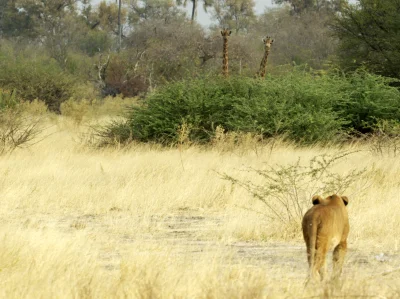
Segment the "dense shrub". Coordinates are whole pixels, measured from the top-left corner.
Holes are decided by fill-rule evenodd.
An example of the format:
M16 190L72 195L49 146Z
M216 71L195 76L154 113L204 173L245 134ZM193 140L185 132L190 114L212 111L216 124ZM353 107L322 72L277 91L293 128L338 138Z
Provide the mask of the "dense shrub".
M226 132L233 131L250 132L261 134L265 137L283 135L287 138L305 144L338 140L344 132L366 129L379 119L400 120L400 94L398 90L389 86L383 78L361 72L346 77L338 74L317 75L297 70L280 76L271 76L263 80L240 77L235 77L228 79L213 77L178 82L167 85L150 95L143 106L134 106L129 109L126 121L112 124L102 130L101 135L106 143L112 141L125 142L132 139L146 142L151 141L172 144L178 142L180 129L184 123L190 141L202 143L210 141L214 134L217 126L223 127Z
M334 104L334 108L347 123L345 127L348 130L352 130L363 133L371 132L378 122L380 120L400 121L400 94L398 89L390 86L395 80L371 74L364 71L358 71L345 79L339 75L331 78L335 82L338 89L338 93L342 94L342 99Z
M37 99L44 101L51 111L59 112L60 104L72 96L74 91L75 81L71 76L61 70L57 63L53 60L43 57L39 57L35 59L31 59L31 57L24 57L24 52L18 55L4 52L0 54L0 87L11 90L16 89L19 95L23 100L30 101Z

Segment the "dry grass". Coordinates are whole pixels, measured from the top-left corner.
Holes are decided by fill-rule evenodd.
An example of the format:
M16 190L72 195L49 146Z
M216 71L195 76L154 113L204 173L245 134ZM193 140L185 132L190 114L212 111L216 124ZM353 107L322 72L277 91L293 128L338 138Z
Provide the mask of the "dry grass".
M381 157L370 153L368 145L353 145L348 147L300 148L278 142L261 146L250 141L234 148L230 141L225 148L222 140L211 149L192 146L169 149L147 145L135 145L127 149L92 150L79 143L79 134L84 128L71 125L67 119L59 117L49 129L50 136L30 149L18 150L9 155L0 157L0 283L0 298L256 298L349 297L367 296L385 298L400 296L399 272L381 273L399 268L400 213L399 196L400 159L395 157ZM317 155L355 149L360 150L337 164L334 171L346 174L349 170L367 168L366 176L345 193L350 197L349 212L351 224L350 247L341 284L337 286L319 286L314 289L304 289L303 284L307 270L306 257L299 226L295 223L286 226L267 219L263 214L265 207L244 190L221 178L217 173L225 173L262 184L262 179L242 170L246 167L262 168L266 165L295 163L298 158L307 161Z
M72 98L62 103L60 109L62 115L67 117L72 120L75 125L80 125L87 124L102 118L106 118L112 116L119 116L125 114L126 107L134 105L140 105L141 100L137 98L107 97L101 100L92 100L82 99L78 101Z

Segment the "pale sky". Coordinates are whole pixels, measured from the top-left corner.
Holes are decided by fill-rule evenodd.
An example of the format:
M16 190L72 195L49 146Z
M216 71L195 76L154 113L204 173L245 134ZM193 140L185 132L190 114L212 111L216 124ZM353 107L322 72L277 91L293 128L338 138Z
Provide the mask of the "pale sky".
M210 18L211 15L204 12L203 5L201 1L200 1L198 6L197 13L197 21L202 25L207 27L213 22ZM255 13L258 15L264 12L266 8L269 8L275 7L279 6L274 4L273 5L272 0L255 0ZM189 2L186 8L187 11L190 16L192 7ZM350 3L354 3L358 0L349 0Z
M203 8L203 4L200 2L198 6L197 13L197 21L201 24L207 27L213 22L210 18L210 14L205 13ZM265 7L273 7L272 0L255 0L256 5L255 6L255 10L256 14L260 14L264 11ZM191 13L192 5L191 6L191 1L187 1L189 2L186 8L188 12L188 17ZM101 2L103 0L94 0L91 2L95 5ZM106 2L114 2L115 4L115 0L109 0Z
M204 11L202 2L200 1L197 11L197 21L202 25L206 27L207 27L213 22L210 18L210 13L208 14ZM277 7L275 6L277 5L272 4L272 0L255 0L255 10L256 14L260 14L264 12L265 8ZM190 16L192 8L191 1L188 1L188 5L187 5L186 9L188 13L188 16ZM92 2L93 4L97 4L101 2L103 0L93 0ZM355 1L357 0L351 0L348 2L353 3L357 2ZM115 0L109 0L106 2L115 2Z
M198 6L197 13L197 21L201 24L207 27L213 22L210 18L210 14L205 13L203 8L203 4L200 2ZM255 0L255 10L256 14L260 14L263 13L266 7L272 7L277 6L272 4L272 0ZM187 10L189 11L189 15L191 12L191 5L188 5Z

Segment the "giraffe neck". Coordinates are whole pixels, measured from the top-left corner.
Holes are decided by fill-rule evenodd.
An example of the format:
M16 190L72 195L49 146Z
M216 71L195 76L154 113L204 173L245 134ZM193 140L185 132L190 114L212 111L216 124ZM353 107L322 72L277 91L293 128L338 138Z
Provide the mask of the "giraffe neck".
M228 75L228 38L226 37L224 37L223 48L223 74L226 78Z
M264 54L263 58L260 65L259 76L262 78L264 78L266 73L266 69L268 57L270 50L271 49L266 49L265 53Z

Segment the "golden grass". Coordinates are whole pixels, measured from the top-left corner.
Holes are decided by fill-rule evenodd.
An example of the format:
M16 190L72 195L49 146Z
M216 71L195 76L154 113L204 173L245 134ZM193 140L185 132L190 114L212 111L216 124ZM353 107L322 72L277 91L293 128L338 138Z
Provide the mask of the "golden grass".
M80 134L85 127L78 127L65 118L59 116L47 130L48 138L28 149L18 150L9 155L0 157L0 283L0 297L5 298L251 298L352 297L363 296L400 297L399 272L390 272L400 266L399 248L400 232L400 157L377 156L369 151L368 145L354 145L346 147L300 148L279 142L263 146L244 142L235 149L230 142L225 148L222 142L211 148L193 146L167 149L149 145L135 145L125 149L113 149L93 150L79 143ZM346 150L360 150L335 165L335 172L343 174L350 170L367 168L366 176L347 191L350 201L348 208L351 225L349 251L345 264L342 283L334 288L330 285L304 289L303 284L307 271L306 254L298 223L284 225L264 217L265 207L243 189L221 178L217 173L226 173L261 184L262 179L242 170L249 166L259 168L269 165L295 163L300 156L303 162L323 153L331 154Z
M78 101L72 98L62 103L60 109L62 115L67 117L74 122L75 125L87 124L96 120L107 117L112 116L119 116L125 113L126 107L134 105L139 105L141 101L137 98L132 98L112 97L110 96L100 100L93 99L95 100L82 99Z

